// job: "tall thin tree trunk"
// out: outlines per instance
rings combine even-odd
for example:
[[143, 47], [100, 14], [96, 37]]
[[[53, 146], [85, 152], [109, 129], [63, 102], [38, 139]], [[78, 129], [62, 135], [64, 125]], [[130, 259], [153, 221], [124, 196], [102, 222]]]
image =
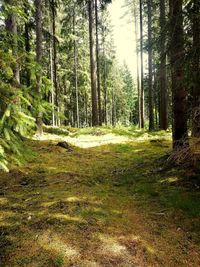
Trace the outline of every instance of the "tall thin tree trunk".
[[199, 77], [200, 73], [200, 5], [199, 0], [193, 0], [193, 28], [192, 26], [193, 32], [193, 68], [192, 66], [193, 74], [193, 89], [192, 93], [193, 101], [193, 106], [192, 135], [199, 138], [200, 136], [200, 81]]
[[[75, 103], [76, 101], [76, 125], [79, 129], [80, 124], [79, 113], [79, 98], [78, 85], [77, 68], [77, 47], [76, 36], [74, 39], [74, 79], [75, 77], [74, 82], [74, 84], [76, 100]], [[76, 21], [75, 6], [74, 6], [73, 23], [73, 33], [75, 37], [76, 35]]]
[[116, 109], [115, 104], [116, 106], [115, 101], [115, 95], [114, 88], [112, 88], [112, 105], [111, 114], [111, 118], [112, 126], [115, 127], [116, 125]]
[[141, 115], [140, 113], [141, 121], [141, 128], [144, 128], [144, 86], [143, 75], [144, 77], [143, 70], [143, 2], [144, 1], [140, 0], [140, 48], [141, 64], [141, 80], [140, 101]]
[[104, 101], [104, 122], [106, 126], [108, 121], [107, 118], [107, 92], [106, 75], [106, 61], [105, 44], [105, 30], [106, 29], [102, 28], [102, 35], [103, 51], [103, 60], [104, 58], [103, 67], [103, 85]]
[[152, 75], [152, 56], [153, 58], [152, 49], [152, 1], [150, 0], [146, 1], [148, 2], [148, 67], [149, 75], [148, 79], [149, 95], [149, 131], [154, 130], [154, 115], [153, 106], [154, 108], [153, 101], [153, 92]]
[[98, 124], [98, 114], [97, 95], [97, 87], [96, 67], [94, 48], [95, 48], [94, 41], [94, 35], [93, 31], [94, 27], [94, 0], [89, 0], [88, 3], [89, 21], [89, 32], [90, 50], [90, 61], [91, 79], [91, 87], [92, 105], [92, 126], [97, 126]]
[[[26, 16], [27, 21], [25, 22], [24, 29], [25, 27], [24, 32], [25, 45], [26, 57], [26, 61], [27, 65], [29, 64], [30, 62], [30, 57], [29, 59], [31, 49], [30, 40], [30, 30], [29, 21], [28, 6], [28, 2], [26, 1], [24, 5], [24, 12]], [[26, 69], [26, 84], [28, 88], [31, 84], [31, 78], [30, 65], [29, 67], [28, 65]]]
[[138, 42], [137, 44], [138, 38], [138, 27], [137, 18], [136, 5], [134, 8], [134, 25], [135, 29], [136, 49], [136, 53], [137, 63], [136, 61], [137, 67], [136, 71], [137, 73], [137, 84], [138, 100], [138, 120], [139, 128], [141, 128], [141, 109], [140, 96], [141, 94], [140, 89], [140, 85], [139, 68], [139, 55]]
[[[37, 64], [41, 67], [42, 59], [42, 43], [43, 39], [42, 32], [42, 0], [35, 0], [36, 16], [36, 60]], [[42, 94], [41, 85], [42, 87], [41, 72], [43, 70], [39, 70], [36, 74], [36, 88], [38, 95], [39, 99], [39, 103], [38, 104], [40, 109], [40, 107], [42, 98]], [[43, 134], [42, 133], [42, 123], [43, 125], [42, 118], [42, 113], [40, 110], [37, 115], [36, 121], [39, 135]]]
[[[54, 88], [53, 69], [53, 52], [52, 45], [52, 41], [50, 38], [50, 69], [51, 85], [51, 97], [52, 113], [52, 126], [54, 127], [56, 125], [55, 120], [55, 95]], [[51, 28], [50, 31], [51, 33]]]
[[99, 125], [102, 125], [102, 118], [101, 101], [101, 92], [100, 75], [100, 67], [99, 50], [99, 37], [98, 33], [99, 21], [98, 8], [98, 4], [97, 0], [95, 0], [95, 16], [96, 32], [96, 54], [97, 70], [97, 85], [98, 101], [98, 105], [99, 121]]
[[172, 92], [173, 102], [172, 100], [173, 106], [173, 148], [175, 149], [184, 145], [187, 143], [188, 132], [187, 131], [187, 92], [185, 88], [184, 81], [184, 69], [183, 65], [184, 53], [184, 48], [183, 25], [183, 13], [182, 8], [183, 0], [169, 0], [170, 16], [170, 57], [172, 73]]
[[52, 20], [52, 31], [53, 39], [52, 43], [53, 47], [53, 79], [55, 94], [55, 104], [57, 108], [58, 115], [56, 119], [56, 125], [59, 126], [60, 126], [60, 122], [59, 113], [60, 110], [59, 103], [60, 105], [59, 101], [60, 95], [58, 87], [57, 78], [57, 51], [56, 34], [56, 5], [55, 0], [52, 0], [51, 2]]
[[160, 89], [160, 129], [165, 130], [167, 130], [168, 126], [168, 96], [167, 87], [166, 68], [166, 16], [165, 11], [166, 7], [165, 4], [165, 0], [160, 0], [160, 30], [161, 34], [160, 39], [160, 71], [159, 79]]

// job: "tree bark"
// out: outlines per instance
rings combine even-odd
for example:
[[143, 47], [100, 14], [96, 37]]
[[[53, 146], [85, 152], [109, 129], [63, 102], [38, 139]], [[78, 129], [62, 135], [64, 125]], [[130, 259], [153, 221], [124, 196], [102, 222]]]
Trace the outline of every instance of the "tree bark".
[[150, 0], [146, 1], [148, 2], [148, 67], [149, 75], [148, 79], [149, 95], [149, 129], [150, 131], [154, 130], [154, 115], [153, 106], [154, 108], [153, 101], [153, 91], [152, 74], [152, 56], [153, 58], [152, 51], [152, 1]]
[[188, 135], [187, 128], [187, 92], [184, 83], [184, 69], [183, 65], [184, 51], [183, 23], [182, 0], [169, 0], [170, 18], [170, 57], [172, 74], [172, 88], [173, 120], [173, 148], [175, 149], [183, 146], [187, 144], [187, 139]]
[[[52, 32], [53, 38], [52, 42], [53, 50], [53, 79], [55, 94], [55, 103], [57, 110], [58, 114], [59, 112], [59, 102], [60, 94], [57, 81], [57, 51], [56, 34], [56, 5], [55, 0], [52, 0], [51, 3], [52, 22]], [[58, 116], [54, 119], [56, 120], [56, 125], [59, 126], [60, 126], [60, 120]]]
[[77, 68], [77, 50], [76, 33], [76, 20], [75, 5], [74, 7], [73, 22], [73, 26], [74, 42], [74, 84], [76, 100], [75, 99], [76, 107], [76, 125], [79, 129], [80, 124], [79, 113], [79, 98], [78, 85]]
[[[19, 86], [20, 82], [20, 70], [19, 65], [17, 61], [18, 53], [18, 41], [17, 22], [17, 16], [15, 12], [13, 11], [11, 11], [8, 15], [5, 22], [6, 26], [6, 30], [8, 34], [10, 44], [12, 49], [12, 53], [15, 59], [15, 63], [13, 69], [14, 79], [13, 79], [15, 84], [18, 86]], [[11, 8], [16, 6], [17, 5], [17, 1], [15, 0], [6, 0], [6, 4], [11, 7]]]
[[165, 130], [167, 130], [168, 126], [168, 114], [167, 116], [168, 110], [168, 96], [167, 87], [166, 68], [166, 17], [165, 8], [166, 8], [165, 4], [165, 0], [160, 0], [160, 33], [161, 31], [160, 38], [160, 74], [159, 78], [160, 88], [160, 129]]
[[141, 128], [144, 128], [144, 86], [143, 75], [144, 77], [143, 70], [143, 2], [144, 1], [140, 0], [140, 48], [141, 64], [141, 78], [140, 97], [140, 107], [141, 115], [140, 113]]
[[[36, 16], [35, 14], [36, 22], [36, 61], [38, 65], [41, 69], [42, 57], [42, 43], [43, 39], [42, 32], [42, 0], [35, 0]], [[40, 109], [41, 102], [42, 98], [42, 92], [41, 88], [42, 84], [41, 70], [38, 70], [36, 74], [36, 88], [38, 95], [39, 99], [39, 103], [38, 104]], [[42, 123], [43, 125], [42, 117], [42, 113], [40, 110], [37, 115], [36, 121], [39, 135], [42, 135], [43, 130], [42, 129]]]
[[192, 76], [193, 82], [192, 94], [193, 102], [193, 107], [192, 128], [192, 136], [200, 138], [200, 77], [199, 79], [200, 71], [200, 5], [199, 0], [193, 0], [192, 28], [193, 34], [193, 64], [192, 68], [193, 72], [193, 78]]
[[99, 23], [98, 8], [98, 4], [97, 0], [95, 0], [95, 16], [96, 32], [96, 54], [97, 70], [97, 84], [98, 100], [98, 107], [99, 123], [100, 127], [102, 124], [102, 118], [101, 101], [101, 92], [100, 75], [100, 68], [99, 51], [99, 40], [98, 31]]
[[97, 89], [96, 82], [97, 84], [96, 70], [96, 66], [94, 48], [95, 48], [94, 41], [94, 35], [93, 31], [94, 27], [94, 0], [89, 0], [88, 3], [89, 21], [89, 32], [90, 50], [90, 63], [91, 81], [91, 87], [92, 105], [92, 126], [97, 126], [98, 124], [98, 115], [97, 96]]
[[136, 6], [134, 6], [134, 21], [135, 33], [136, 43], [135, 41], [136, 45], [136, 56], [137, 60], [136, 65], [137, 63], [137, 70], [136, 68], [137, 74], [137, 85], [138, 101], [138, 123], [140, 129], [141, 127], [141, 109], [140, 96], [141, 92], [140, 91], [140, 85], [139, 68], [139, 51], [137, 42], [138, 40], [138, 32], [137, 21], [137, 17]]
[[[24, 12], [26, 16], [27, 21], [25, 23], [24, 28], [25, 26], [24, 33], [25, 43], [26, 59], [26, 63], [29, 64], [30, 62], [30, 57], [29, 59], [31, 49], [30, 40], [30, 31], [29, 18], [28, 7], [28, 3], [29, 2], [25, 1], [24, 8]], [[26, 69], [26, 84], [28, 88], [31, 84], [31, 74], [29, 65]]]

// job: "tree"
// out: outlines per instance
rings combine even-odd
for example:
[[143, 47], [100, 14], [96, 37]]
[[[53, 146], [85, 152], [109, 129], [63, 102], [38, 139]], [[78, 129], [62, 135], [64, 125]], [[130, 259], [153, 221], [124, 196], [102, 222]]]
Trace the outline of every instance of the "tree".
[[143, 2], [144, 1], [140, 0], [140, 8], [139, 6], [140, 14], [140, 47], [141, 65], [141, 73], [140, 96], [140, 109], [141, 115], [140, 113], [141, 128], [144, 128], [144, 86], [143, 63]]
[[152, 68], [152, 56], [153, 58], [152, 51], [152, 1], [150, 0], [147, 1], [148, 11], [148, 66], [149, 74], [148, 81], [149, 97], [148, 101], [149, 107], [149, 131], [154, 130], [154, 115], [153, 106], [154, 108], [153, 99], [153, 84], [152, 77], [153, 79]]
[[96, 85], [97, 81], [96, 72], [96, 66], [94, 48], [95, 50], [94, 39], [94, 16], [94, 0], [89, 0], [88, 2], [88, 6], [89, 24], [89, 30], [90, 48], [90, 61], [91, 79], [91, 87], [92, 105], [92, 126], [94, 126], [98, 125], [99, 121], [98, 120], [98, 115], [97, 96], [97, 89]]
[[193, 97], [192, 104], [193, 109], [192, 120], [192, 135], [195, 137], [200, 137], [200, 81], [199, 77], [200, 73], [200, 5], [198, 0], [193, 0], [192, 24], [193, 40], [193, 56], [192, 58], [193, 62], [192, 71], [193, 69], [192, 80], [193, 84], [192, 89], [192, 99]]
[[99, 34], [98, 36], [99, 29], [98, 31], [99, 25], [99, 19], [98, 8], [98, 4], [97, 0], [95, 0], [95, 16], [96, 32], [96, 54], [97, 70], [97, 84], [98, 100], [98, 109], [99, 121], [99, 125], [103, 124], [102, 123], [102, 119], [101, 102], [101, 92], [100, 75], [100, 70], [99, 53]]
[[17, 15], [15, 11], [14, 10], [17, 6], [17, 1], [15, 0], [6, 0], [6, 4], [7, 4], [10, 11], [7, 16], [5, 24], [6, 24], [6, 29], [9, 37], [10, 44], [12, 48], [13, 57], [15, 58], [15, 63], [13, 68], [14, 76], [14, 80], [15, 84], [19, 85], [20, 83], [20, 71], [17, 57], [18, 53], [18, 40], [17, 21]]
[[166, 7], [165, 4], [165, 0], [160, 0], [160, 67], [159, 74], [160, 94], [160, 129], [165, 130], [167, 130], [168, 126], [168, 114], [167, 116], [168, 110], [168, 96], [167, 87], [166, 68], [166, 15], [165, 11]]
[[181, 147], [187, 143], [188, 132], [187, 131], [187, 91], [185, 87], [184, 80], [184, 69], [183, 65], [184, 59], [184, 48], [183, 25], [183, 21], [182, 0], [169, 0], [170, 18], [170, 62], [171, 66], [172, 86], [172, 94], [173, 116], [173, 148], [175, 149]]
[[36, 121], [39, 135], [43, 134], [42, 133], [42, 123], [43, 125], [42, 116], [41, 106], [42, 94], [42, 77], [41, 73], [42, 53], [42, 43], [43, 39], [42, 34], [42, 0], [35, 0], [35, 6], [36, 12], [35, 16], [36, 22], [36, 61], [38, 65], [38, 69], [36, 75], [36, 90], [38, 94], [39, 104], [38, 102], [39, 107], [37, 116]]

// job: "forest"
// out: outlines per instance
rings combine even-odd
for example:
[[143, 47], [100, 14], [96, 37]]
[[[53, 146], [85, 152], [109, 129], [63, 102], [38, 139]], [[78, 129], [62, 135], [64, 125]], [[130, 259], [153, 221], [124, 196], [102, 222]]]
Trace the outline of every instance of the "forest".
[[31, 267], [107, 267], [111, 266], [128, 267], [180, 267], [200, 267], [200, 4], [199, 0], [0, 0], [0, 267], [26, 266]]

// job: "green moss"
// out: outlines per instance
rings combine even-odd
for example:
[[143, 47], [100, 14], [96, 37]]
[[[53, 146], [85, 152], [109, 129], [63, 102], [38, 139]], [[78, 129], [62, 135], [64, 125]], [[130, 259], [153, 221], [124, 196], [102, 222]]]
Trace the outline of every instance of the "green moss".
[[[146, 132], [140, 132], [136, 129], [129, 128], [125, 129], [102, 128], [100, 132], [132, 135], [128, 143], [107, 145], [84, 149], [76, 147], [69, 153], [52, 142], [48, 141], [32, 141], [28, 142], [33, 155], [19, 173], [5, 175], [1, 177], [0, 188], [5, 188], [5, 195], [0, 199], [1, 223], [2, 231], [8, 233], [10, 239], [13, 243], [5, 248], [9, 256], [14, 255], [9, 264], [14, 267], [18, 259], [17, 264], [23, 266], [31, 264], [46, 266], [67, 266], [71, 264], [80, 266], [92, 261], [100, 265], [103, 256], [112, 262], [114, 256], [122, 267], [128, 262], [127, 255], [144, 254], [145, 260], [141, 265], [155, 266], [159, 265], [168, 266], [169, 250], [177, 261], [173, 261], [175, 267], [182, 266], [179, 256], [184, 257], [182, 247], [189, 244], [185, 241], [185, 234], [177, 231], [180, 226], [195, 237], [191, 242], [192, 250], [196, 245], [195, 240], [199, 238], [199, 228], [200, 202], [199, 193], [186, 188], [179, 182], [183, 177], [182, 172], [174, 168], [167, 171], [156, 171], [164, 165], [161, 159], [169, 150], [170, 142], [163, 132], [150, 134]], [[91, 128], [92, 129], [72, 130], [81, 133], [99, 134], [99, 129]], [[157, 256], [152, 258], [152, 253], [147, 253], [144, 248], [153, 248]], [[149, 141], [156, 138], [163, 138], [162, 144]], [[28, 183], [20, 184], [25, 177]], [[38, 248], [41, 252], [37, 262]], [[106, 247], [106, 239], [110, 242]], [[102, 250], [106, 255], [101, 255]], [[139, 136], [133, 138], [134, 134]], [[67, 256], [63, 253], [67, 251]], [[180, 242], [181, 246], [177, 246]]]

